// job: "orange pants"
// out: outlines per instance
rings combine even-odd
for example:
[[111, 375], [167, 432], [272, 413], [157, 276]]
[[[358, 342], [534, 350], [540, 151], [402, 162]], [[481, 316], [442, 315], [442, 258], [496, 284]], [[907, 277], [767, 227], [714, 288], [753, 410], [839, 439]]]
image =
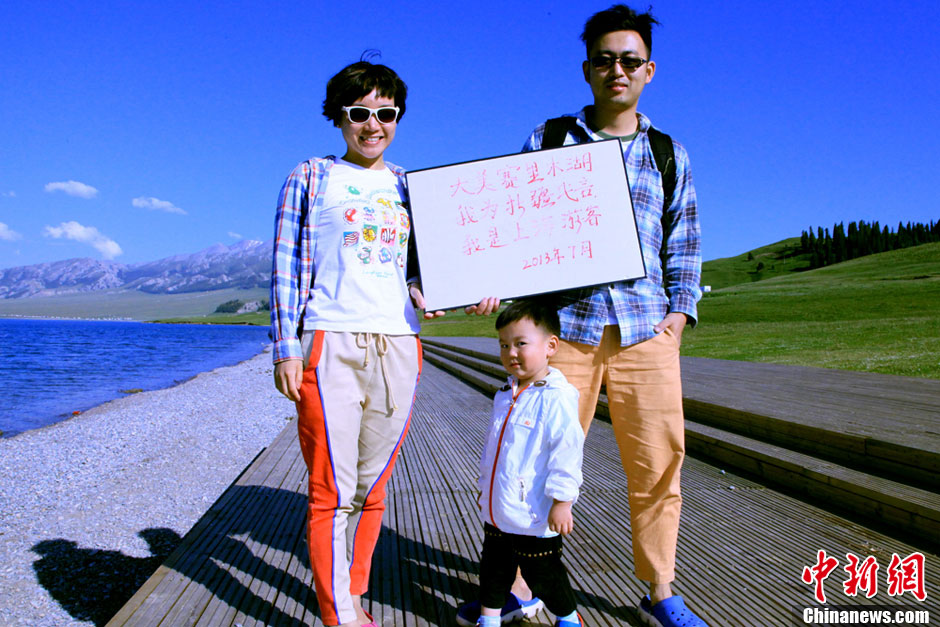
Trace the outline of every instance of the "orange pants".
[[307, 517], [307, 539], [319, 607], [325, 625], [336, 625], [357, 620], [351, 596], [361, 595], [367, 590], [372, 557], [378, 538], [385, 506], [385, 488], [409, 425], [415, 390], [420, 375], [421, 361], [421, 342], [414, 336], [387, 336], [375, 334], [316, 331], [305, 335], [304, 346], [308, 353], [297, 408], [300, 446], [309, 472], [309, 497]]
[[594, 416], [601, 383], [606, 385], [612, 424], [627, 479], [636, 575], [645, 582], [668, 583], [674, 579], [676, 546], [681, 506], [680, 473], [685, 451], [683, 414], [678, 342], [670, 329], [648, 340], [631, 346], [621, 347], [618, 326], [607, 325], [599, 347], [563, 341], [551, 361], [580, 392], [579, 419], [586, 435]]

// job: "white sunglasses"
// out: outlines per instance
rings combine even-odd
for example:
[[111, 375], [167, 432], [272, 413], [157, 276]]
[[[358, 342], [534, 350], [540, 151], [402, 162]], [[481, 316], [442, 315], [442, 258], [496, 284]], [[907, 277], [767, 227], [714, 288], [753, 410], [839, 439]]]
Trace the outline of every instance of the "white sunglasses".
[[399, 111], [399, 107], [395, 106], [383, 106], [375, 109], [361, 105], [343, 106], [342, 108], [351, 124], [362, 124], [367, 122], [373, 114], [380, 124], [389, 124], [397, 120]]

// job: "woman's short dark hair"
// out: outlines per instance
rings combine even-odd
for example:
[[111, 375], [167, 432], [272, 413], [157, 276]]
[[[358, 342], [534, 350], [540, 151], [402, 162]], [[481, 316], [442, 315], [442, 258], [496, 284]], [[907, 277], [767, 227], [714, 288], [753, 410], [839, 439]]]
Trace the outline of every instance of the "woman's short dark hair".
[[323, 115], [338, 127], [344, 114], [341, 107], [350, 105], [375, 90], [380, 96], [393, 99], [396, 106], [399, 107], [398, 120], [404, 115], [407, 92], [407, 86], [395, 72], [387, 66], [363, 60], [345, 67], [328, 81], [326, 89], [326, 97], [323, 103]]
[[591, 16], [586, 23], [581, 38], [587, 49], [587, 55], [590, 56], [592, 48], [596, 40], [611, 32], [620, 31], [634, 31], [638, 33], [646, 46], [648, 53], [651, 57], [652, 49], [652, 26], [660, 24], [651, 13], [651, 8], [644, 13], [639, 14], [629, 7], [621, 3], [610, 7]]

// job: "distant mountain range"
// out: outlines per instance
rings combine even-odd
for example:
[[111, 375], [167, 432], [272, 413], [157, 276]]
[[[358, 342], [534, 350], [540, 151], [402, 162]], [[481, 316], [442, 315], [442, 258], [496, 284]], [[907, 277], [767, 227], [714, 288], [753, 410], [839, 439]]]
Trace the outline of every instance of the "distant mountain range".
[[218, 244], [191, 255], [178, 255], [152, 262], [129, 264], [83, 258], [4, 269], [0, 269], [0, 298], [23, 298], [117, 289], [133, 290], [154, 294], [172, 294], [210, 291], [229, 288], [247, 288], [268, 287], [270, 280], [273, 241], [265, 242], [244, 240], [231, 246]]

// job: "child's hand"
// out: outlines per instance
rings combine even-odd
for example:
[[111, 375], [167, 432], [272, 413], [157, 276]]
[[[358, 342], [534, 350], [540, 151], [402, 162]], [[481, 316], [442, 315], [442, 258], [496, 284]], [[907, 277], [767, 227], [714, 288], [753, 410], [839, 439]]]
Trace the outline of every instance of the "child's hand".
[[559, 502], [556, 499], [550, 509], [548, 517], [549, 529], [562, 535], [568, 535], [573, 529], [573, 516], [571, 510], [572, 503], [570, 501], [566, 502]]

